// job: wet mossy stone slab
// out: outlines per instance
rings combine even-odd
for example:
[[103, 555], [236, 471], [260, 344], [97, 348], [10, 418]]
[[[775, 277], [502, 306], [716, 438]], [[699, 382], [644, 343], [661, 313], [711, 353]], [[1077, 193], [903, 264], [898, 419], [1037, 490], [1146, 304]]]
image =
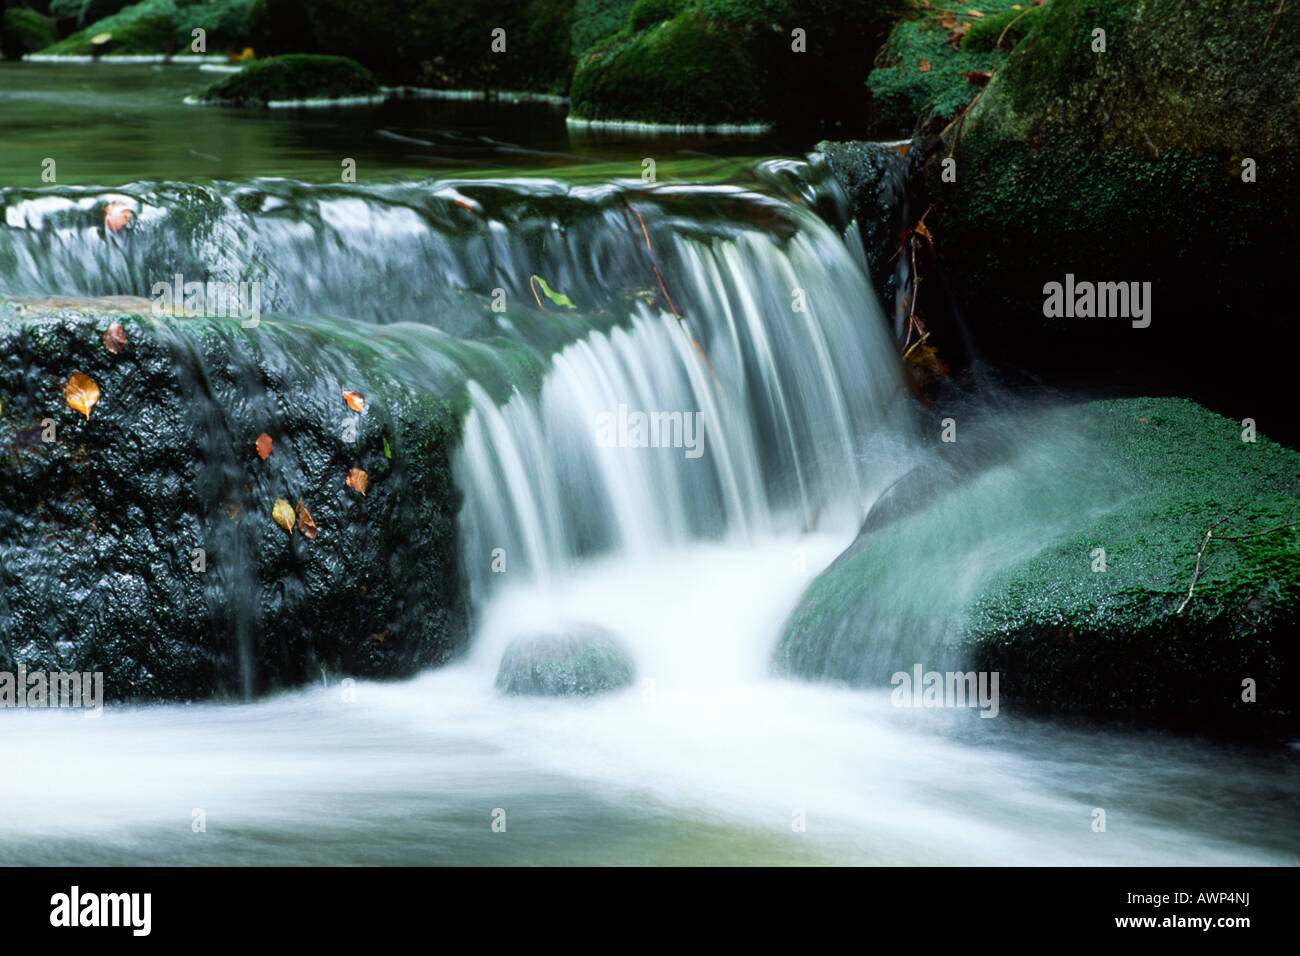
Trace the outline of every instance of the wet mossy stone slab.
[[[538, 371], [521, 369], [513, 352], [497, 362], [488, 347], [471, 343], [441, 349], [447, 338], [433, 329], [263, 318], [251, 329], [237, 319], [153, 316], [141, 300], [0, 302], [0, 669], [103, 671], [108, 701], [199, 699], [250, 694], [341, 676], [395, 677], [448, 660], [466, 644], [466, 622], [457, 567], [457, 493], [450, 469], [467, 401], [467, 364], [490, 392], [503, 395]], [[68, 405], [66, 389], [75, 372], [94, 382], [99, 396], [88, 417]], [[309, 512], [315, 538], [295, 512], [292, 535], [271, 516], [277, 499]], [[116, 355], [105, 346], [104, 333], [118, 322], [127, 343]], [[346, 482], [353, 468], [367, 473], [364, 493]], [[350, 408], [344, 390], [360, 394], [364, 410]], [[271, 439], [270, 454], [262, 459], [257, 442], [263, 433]]]
[[512, 695], [562, 697], [587, 697], [629, 686], [636, 675], [633, 662], [615, 635], [594, 625], [578, 624], [567, 629], [565, 633], [524, 636], [513, 640], [504, 653], [496, 680], [496, 686], [501, 692]]
[[[890, 674], [912, 668], [999, 670], [1004, 704], [1055, 713], [1132, 718], [1206, 731], [1293, 732], [1300, 726], [1296, 635], [1300, 633], [1300, 527], [1278, 527], [1300, 519], [1300, 454], [1262, 436], [1243, 442], [1243, 425], [1181, 398], [1097, 401], [1016, 423], [1018, 455], [995, 457], [988, 469], [964, 475], [957, 489], [938, 487], [929, 506], [873, 527], [811, 585], [785, 627], [776, 662], [784, 673], [888, 689]], [[1207, 545], [1192, 598], [1185, 605], [1200, 546], [1212, 526], [1220, 536]]]

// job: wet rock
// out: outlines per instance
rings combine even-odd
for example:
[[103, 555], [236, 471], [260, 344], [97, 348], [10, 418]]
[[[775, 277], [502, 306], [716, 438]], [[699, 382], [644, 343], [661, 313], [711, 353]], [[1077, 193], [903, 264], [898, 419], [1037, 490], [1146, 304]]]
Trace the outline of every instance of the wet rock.
[[572, 627], [565, 634], [528, 636], [515, 639], [505, 651], [496, 679], [496, 687], [506, 694], [540, 696], [590, 696], [628, 686], [633, 682], [635, 672], [633, 662], [614, 635], [598, 627], [583, 624]]
[[[1235, 4], [1189, 0], [1052, 0], [1002, 63], [980, 97], [933, 154], [927, 182], [937, 206], [929, 224], [974, 340], [988, 359], [1045, 376], [1122, 381], [1137, 390], [1187, 395], [1254, 419], [1274, 438], [1296, 441], [1290, 384], [1284, 376], [1259, 374], [1258, 343], [1288, 336], [1295, 312], [1291, 274], [1300, 238], [1300, 112], [1300, 8], [1257, 0]], [[1149, 313], [1139, 317], [1120, 303], [1119, 315], [1047, 314], [1047, 283], [1066, 283], [1068, 275], [1082, 283], [1150, 284]], [[951, 182], [942, 179], [940, 163], [950, 156], [956, 162]]]
[[[981, 466], [947, 470], [959, 483], [928, 488], [929, 500], [914, 500], [868, 528], [808, 589], [786, 625], [777, 656], [779, 668], [789, 674], [888, 690], [891, 675], [920, 664], [931, 670], [999, 670], [1004, 700], [1048, 712], [1142, 719], [1186, 727], [1285, 732], [1300, 726], [1295, 635], [1300, 627], [1300, 528], [1282, 527], [1300, 516], [1300, 454], [1260, 436], [1243, 442], [1241, 425], [1180, 398], [1105, 400], [1015, 422], [1021, 454], [995, 454]], [[1223, 538], [1208, 545], [1191, 600], [1187, 598], [1204, 533], [1220, 521]], [[1252, 700], [1244, 699], [1246, 678], [1252, 680]]]
[[[445, 661], [465, 645], [466, 629], [457, 564], [457, 495], [450, 472], [465, 399], [463, 377], [438, 367], [436, 353], [423, 376], [405, 368], [404, 343], [379, 333], [356, 334], [343, 323], [262, 320], [252, 329], [237, 320], [144, 315], [66, 299], [0, 305], [0, 669], [104, 671], [107, 700], [199, 699], [261, 693], [330, 676], [395, 677]], [[88, 416], [67, 406], [65, 386], [74, 371], [92, 380], [100, 393]], [[291, 533], [271, 516], [276, 500], [304, 504], [317, 533], [309, 538], [299, 521]], [[105, 348], [103, 335], [116, 322], [126, 342], [116, 355]], [[369, 474], [364, 497], [344, 483], [353, 467]], [[363, 394], [365, 410], [358, 414], [343, 400], [344, 388]], [[264, 432], [274, 440], [270, 456], [260, 457], [256, 440]]]

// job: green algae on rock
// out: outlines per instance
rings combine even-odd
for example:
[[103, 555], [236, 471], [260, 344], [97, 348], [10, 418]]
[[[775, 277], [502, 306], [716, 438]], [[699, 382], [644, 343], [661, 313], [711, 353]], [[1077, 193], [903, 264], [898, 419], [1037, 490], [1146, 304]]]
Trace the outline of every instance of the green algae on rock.
[[[784, 672], [888, 689], [890, 675], [921, 663], [928, 668], [998, 670], [1006, 704], [1060, 713], [1137, 718], [1192, 727], [1292, 730], [1297, 726], [1295, 635], [1300, 622], [1300, 528], [1210, 543], [1192, 599], [1181, 614], [1205, 531], [1226, 517], [1221, 533], [1241, 536], [1300, 519], [1300, 454], [1261, 437], [1243, 442], [1241, 426], [1184, 399], [1110, 399], [1015, 421], [1018, 450], [1011, 461], [996, 461], [924, 506], [871, 528], [810, 586], [786, 626], [776, 660]], [[1243, 700], [1243, 680], [1252, 680], [1257, 700]]]

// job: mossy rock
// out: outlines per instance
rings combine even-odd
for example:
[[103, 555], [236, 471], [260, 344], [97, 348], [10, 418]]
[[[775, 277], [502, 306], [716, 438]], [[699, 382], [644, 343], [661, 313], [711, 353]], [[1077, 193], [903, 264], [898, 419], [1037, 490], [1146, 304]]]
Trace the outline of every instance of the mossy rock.
[[12, 7], [4, 11], [3, 19], [0, 23], [0, 34], [4, 37], [6, 54], [18, 59], [24, 54], [40, 51], [54, 43], [56, 35], [53, 21], [49, 20], [30, 10], [18, 7]]
[[[860, 122], [866, 114], [865, 65], [887, 32], [901, 0], [644, 0], [633, 9], [626, 25], [579, 55], [570, 95], [572, 115], [580, 119], [688, 125], [721, 125], [766, 123], [806, 125], [835, 121]], [[794, 29], [803, 30], [804, 52], [795, 51]]]
[[630, 686], [634, 679], [635, 669], [631, 659], [615, 636], [601, 628], [583, 624], [571, 626], [565, 634], [523, 637], [513, 640], [504, 653], [495, 683], [498, 690], [511, 695], [562, 697], [586, 697]]
[[[1130, 718], [1213, 731], [1294, 732], [1300, 724], [1295, 635], [1300, 624], [1300, 527], [1282, 528], [1270, 534], [1210, 541], [1191, 600], [1180, 613], [1191, 587], [1198, 549], [1211, 526], [1223, 535], [1250, 536], [1300, 519], [1300, 454], [1262, 437], [1244, 442], [1242, 425], [1181, 398], [1108, 400], [1007, 421], [1001, 430], [1013, 449], [951, 486], [936, 484], [922, 509], [906, 509], [870, 529], [811, 586], [785, 628], [777, 663], [787, 673], [888, 689], [890, 674], [913, 668], [997, 670], [1005, 703], [1055, 713]], [[1243, 701], [1243, 680], [1255, 681], [1257, 701]]]
[[[207, 53], [220, 53], [224, 49], [240, 49], [252, 42], [259, 6], [264, 0], [201, 0], [197, 3], [178, 0], [143, 0], [100, 17], [71, 35], [59, 41], [44, 52], [56, 55], [168, 55], [190, 52], [195, 28], [206, 30]], [[114, 4], [92, 4], [84, 9], [91, 14], [113, 10]], [[92, 39], [101, 34], [109, 34], [112, 39], [102, 44], [93, 44]]]
[[987, 16], [972, 23], [960, 43], [962, 49], [974, 52], [991, 52], [995, 50], [1009, 51], [1033, 29], [1042, 13], [1042, 7], [1017, 4], [995, 16]]
[[200, 99], [207, 102], [249, 106], [263, 106], [270, 102], [378, 96], [382, 91], [373, 76], [359, 63], [344, 57], [304, 54], [289, 54], [253, 62], [237, 73], [211, 86], [201, 94]]
[[[394, 678], [446, 661], [466, 645], [467, 627], [458, 570], [458, 495], [450, 471], [467, 399], [463, 380], [417, 385], [391, 369], [399, 345], [381, 331], [357, 332], [340, 323], [263, 319], [255, 329], [230, 319], [154, 315], [134, 302], [47, 301], [0, 303], [0, 616], [0, 669], [103, 671], [109, 701], [238, 697], [340, 676]], [[88, 417], [68, 406], [64, 389], [74, 371], [91, 378], [100, 394]], [[291, 534], [271, 517], [276, 499], [305, 506], [316, 526], [314, 539], [298, 523]], [[125, 329], [126, 348], [110, 354], [101, 337], [114, 321]], [[364, 394], [366, 413], [354, 414], [342, 401], [345, 387]], [[344, 483], [353, 467], [369, 474], [364, 496]], [[274, 441], [269, 457], [261, 459], [255, 443], [263, 432]], [[353, 421], [355, 441], [349, 442], [344, 420]]]
[[626, 27], [632, 10], [638, 0], [575, 0], [570, 50], [575, 56], [590, 48], [599, 41]]
[[[1044, 373], [1106, 370], [1108, 375], [1228, 403], [1257, 418], [1277, 408], [1270, 431], [1281, 435], [1291, 399], [1285, 377], [1259, 373], [1258, 346], [1288, 334], [1295, 316], [1290, 276], [1300, 237], [1300, 9], [1260, 0], [1052, 0], [935, 157], [928, 183], [939, 204], [929, 222], [977, 344], [993, 359]], [[1136, 331], [1124, 320], [1053, 319], [1044, 316], [1044, 286], [1069, 274], [1086, 281], [1149, 281], [1152, 285], [1152, 325]], [[957, 181], [942, 182], [936, 161], [952, 152]], [[1105, 33], [1105, 52], [1093, 50], [1097, 30]]]
[[[914, 7], [898, 22], [881, 49], [867, 81], [872, 97], [872, 112], [879, 135], [908, 135], [919, 122], [936, 117], [946, 121], [967, 105], [982, 87], [969, 77], [996, 70], [1006, 56], [992, 48], [1002, 29], [993, 32], [993, 22], [1004, 25], [1006, 16], [1017, 17], [1024, 11], [1012, 10], [1013, 0], [987, 0], [953, 12], [939, 6]], [[963, 41], [954, 44], [952, 33], [966, 31]], [[974, 8], [985, 15], [982, 19], [964, 12]], [[952, 26], [941, 24], [940, 17], [952, 16]], [[991, 33], [993, 38], [985, 45], [983, 38]]]

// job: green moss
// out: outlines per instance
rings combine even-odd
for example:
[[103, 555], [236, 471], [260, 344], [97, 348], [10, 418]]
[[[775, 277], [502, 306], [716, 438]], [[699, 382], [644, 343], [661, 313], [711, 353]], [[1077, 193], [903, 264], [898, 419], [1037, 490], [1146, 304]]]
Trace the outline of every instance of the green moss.
[[200, 97], [210, 102], [234, 103], [240, 105], [264, 105], [270, 101], [286, 101], [319, 98], [336, 98], [377, 95], [380, 91], [379, 86], [367, 70], [356, 62], [343, 57], [303, 54], [290, 54], [253, 62], [241, 71], [208, 88]]
[[[259, 0], [201, 0], [197, 3], [178, 0], [143, 0], [101, 18], [50, 47], [46, 52], [58, 55], [86, 55], [94, 53], [133, 55], [189, 53], [192, 41], [192, 29], [201, 28], [206, 31], [207, 53], [219, 53], [224, 49], [239, 49], [251, 40], [254, 10]], [[91, 43], [92, 38], [105, 32], [113, 37], [108, 43], [97, 47]]]
[[17, 41], [16, 53], [36, 52], [50, 46], [55, 41], [55, 32], [53, 22], [25, 8], [12, 7], [4, 11], [1, 31], [8, 39]]
[[588, 49], [601, 40], [617, 32], [627, 25], [635, 0], [575, 0], [574, 17], [571, 32], [571, 51], [575, 56]]
[[960, 43], [962, 48], [973, 52], [991, 52], [997, 47], [1007, 52], [1023, 39], [1036, 24], [1043, 8], [1030, 6], [1020, 9], [1009, 9], [997, 15], [974, 21]]
[[[1011, 459], [991, 461], [951, 491], [928, 495], [925, 508], [868, 532], [809, 588], [788, 624], [778, 659], [787, 671], [887, 688], [889, 674], [919, 662], [941, 669], [973, 667], [1001, 672], [1002, 692], [1010, 702], [1060, 712], [1143, 717], [1202, 726], [1295, 727], [1300, 720], [1294, 681], [1300, 651], [1293, 640], [1300, 622], [1300, 528], [1236, 541], [1211, 541], [1192, 600], [1180, 615], [1204, 534], [1218, 522], [1223, 535], [1244, 535], [1282, 525], [1300, 516], [1300, 454], [1264, 438], [1244, 443], [1241, 425], [1180, 398], [1105, 400], [1002, 426], [1016, 435]], [[1257, 705], [1241, 701], [1241, 679], [1250, 677], [1260, 689]], [[1105, 571], [1094, 569], [1104, 548]]]
[[685, 0], [638, 0], [629, 15], [628, 24], [630, 31], [636, 32], [672, 19], [685, 6]]
[[[692, 124], [727, 124], [763, 122], [810, 124], [831, 119], [859, 121], [866, 111], [864, 50], [873, 50], [886, 31], [897, 0], [684, 0], [676, 4], [647, 4], [625, 29], [604, 38], [579, 57], [570, 94], [572, 115], [586, 119]], [[796, 53], [792, 30], [802, 29], [806, 51]]]
[[722, 29], [692, 13], [684, 13], [657, 30], [642, 32], [625, 41], [612, 43], [589, 54], [575, 73], [570, 95], [573, 115], [583, 118], [682, 123], [752, 122], [763, 116], [759, 79], [753, 57]]
[[[950, 38], [951, 28], [939, 25], [939, 16], [945, 12], [932, 7], [912, 8], [910, 17], [900, 20], [877, 56], [876, 65], [866, 80], [872, 96], [872, 108], [882, 132], [907, 135], [920, 118], [928, 116], [950, 117], [967, 104], [980, 88], [965, 75], [994, 71], [1006, 56], [980, 44], [955, 46]], [[1019, 13], [1009, 10], [1015, 0], [989, 0], [978, 5], [979, 11], [986, 14]], [[957, 26], [966, 25], [972, 34], [983, 21], [978, 18], [958, 14]]]

